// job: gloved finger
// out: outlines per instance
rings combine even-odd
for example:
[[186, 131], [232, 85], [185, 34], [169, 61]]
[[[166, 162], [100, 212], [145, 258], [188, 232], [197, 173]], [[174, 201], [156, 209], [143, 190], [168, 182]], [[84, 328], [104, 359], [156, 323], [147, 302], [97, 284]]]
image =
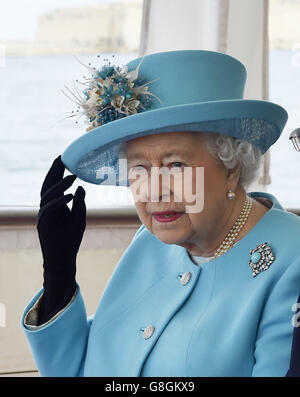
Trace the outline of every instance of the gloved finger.
[[53, 162], [45, 178], [41, 189], [40, 195], [41, 199], [42, 197], [48, 189], [62, 179], [65, 170], [65, 166], [61, 160], [61, 155], [59, 155]]
[[68, 189], [73, 183], [74, 181], [77, 177], [76, 175], [68, 175], [62, 180], [58, 182], [49, 188], [44, 194], [41, 199], [40, 204], [41, 207], [45, 205], [51, 200], [56, 197], [62, 197], [62, 193]]
[[42, 217], [46, 214], [50, 212], [52, 212], [58, 208], [64, 206], [70, 201], [73, 199], [73, 194], [67, 194], [69, 195], [64, 195], [61, 197], [56, 198], [52, 200], [49, 202], [39, 210], [38, 215], [37, 223], [39, 224], [40, 221]]
[[75, 192], [71, 211], [73, 216], [73, 218], [76, 224], [80, 226], [85, 227], [86, 223], [86, 206], [84, 198], [85, 198], [85, 191], [83, 187], [82, 186], [78, 186], [77, 190]]

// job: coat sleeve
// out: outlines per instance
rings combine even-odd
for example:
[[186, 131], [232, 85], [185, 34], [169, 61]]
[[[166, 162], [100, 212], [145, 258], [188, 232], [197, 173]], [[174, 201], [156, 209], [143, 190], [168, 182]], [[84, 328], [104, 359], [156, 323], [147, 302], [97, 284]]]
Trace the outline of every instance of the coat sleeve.
[[287, 374], [290, 364], [291, 350], [294, 328], [293, 317], [294, 315], [293, 308], [297, 302], [300, 290], [300, 257], [290, 264], [273, 287], [265, 304], [258, 328], [254, 354], [255, 362], [252, 373], [252, 377], [283, 377]]
[[78, 285], [77, 292], [72, 302], [64, 309], [60, 315], [42, 327], [38, 327], [35, 329], [30, 329], [25, 326], [25, 318], [43, 292], [43, 288], [36, 294], [26, 308], [22, 316], [21, 324], [26, 336], [36, 364], [41, 376], [54, 377], [70, 377], [83, 376], [83, 371], [87, 344], [92, 318], [87, 318], [84, 302]]
[[38, 316], [42, 295], [43, 297], [43, 293], [40, 294], [38, 298], [33, 305], [25, 315], [24, 321], [23, 325], [24, 324], [27, 329], [36, 330], [40, 329], [44, 327], [54, 320], [57, 317], [72, 303], [76, 296], [78, 290], [78, 286], [73, 296], [67, 305], [53, 316], [53, 317], [46, 322], [40, 325], [38, 320], [39, 314]]

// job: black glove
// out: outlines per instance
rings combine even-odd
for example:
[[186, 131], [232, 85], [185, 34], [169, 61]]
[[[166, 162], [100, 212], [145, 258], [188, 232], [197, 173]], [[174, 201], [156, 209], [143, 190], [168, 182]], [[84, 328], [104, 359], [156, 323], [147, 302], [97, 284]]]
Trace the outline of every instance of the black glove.
[[[42, 186], [41, 193], [40, 209], [38, 215], [37, 227], [43, 258], [44, 280], [43, 284], [44, 290], [38, 311], [38, 325], [45, 323], [68, 304], [75, 292], [76, 288], [76, 258], [86, 226], [86, 208], [84, 200], [85, 196], [85, 190], [80, 185], [77, 189], [74, 195], [70, 194], [64, 195], [64, 191], [68, 189], [73, 183], [77, 175], [69, 175], [63, 178], [65, 167], [61, 160], [61, 156], [58, 156], [54, 161], [46, 176]], [[73, 199], [72, 211], [66, 204]]]

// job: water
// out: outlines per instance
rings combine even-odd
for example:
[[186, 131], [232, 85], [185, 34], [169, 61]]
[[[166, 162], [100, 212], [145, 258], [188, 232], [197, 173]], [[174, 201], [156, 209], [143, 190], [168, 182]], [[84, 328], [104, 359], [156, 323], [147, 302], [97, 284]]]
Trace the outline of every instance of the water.
[[[0, 68], [0, 186], [0, 206], [39, 206], [40, 190], [45, 176], [54, 159], [75, 139], [84, 133], [86, 126], [83, 122], [83, 118], [75, 125], [75, 118], [67, 118], [71, 111], [76, 109], [76, 105], [62, 94], [65, 85], [72, 89], [74, 80], [85, 75], [86, 70], [73, 56], [27, 57], [6, 57], [5, 67]], [[270, 100], [286, 108], [289, 114], [289, 120], [281, 137], [271, 150], [271, 174], [272, 184], [268, 186], [268, 191], [276, 196], [285, 207], [300, 207], [300, 153], [296, 152], [288, 139], [289, 133], [300, 125], [300, 103], [299, 99], [300, 87], [300, 65], [293, 61], [295, 55], [292, 51], [272, 50], [270, 54]], [[82, 185], [86, 191], [86, 203], [88, 207], [116, 206], [133, 204], [132, 196], [125, 187], [112, 187], [92, 185], [77, 179], [68, 192], [73, 193], [78, 185]], [[97, 56], [79, 55], [79, 59], [86, 64], [90, 61], [94, 67], [100, 64]], [[116, 63], [126, 63], [137, 56], [137, 54], [115, 55]], [[109, 59], [114, 59], [108, 54]]]

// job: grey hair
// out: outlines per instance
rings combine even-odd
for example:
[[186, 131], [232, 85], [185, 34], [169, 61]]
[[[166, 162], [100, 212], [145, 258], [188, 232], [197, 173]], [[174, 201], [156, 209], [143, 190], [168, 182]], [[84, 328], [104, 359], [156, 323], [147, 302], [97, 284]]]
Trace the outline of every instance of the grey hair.
[[224, 134], [216, 133], [207, 133], [203, 134], [202, 131], [200, 134], [208, 151], [223, 164], [226, 169], [231, 169], [238, 165], [240, 168], [240, 177], [239, 181], [245, 190], [257, 179], [263, 156], [261, 152], [260, 148], [244, 140], [232, 137]]
[[[215, 157], [227, 169], [231, 169], [238, 165], [240, 168], [240, 177], [239, 182], [245, 190], [257, 179], [263, 156], [260, 149], [256, 146], [244, 140], [239, 139], [223, 134], [212, 132], [202, 132], [198, 131], [198, 136], [204, 144], [209, 153]], [[126, 158], [126, 142], [123, 143], [119, 144], [117, 150], [119, 158]]]

